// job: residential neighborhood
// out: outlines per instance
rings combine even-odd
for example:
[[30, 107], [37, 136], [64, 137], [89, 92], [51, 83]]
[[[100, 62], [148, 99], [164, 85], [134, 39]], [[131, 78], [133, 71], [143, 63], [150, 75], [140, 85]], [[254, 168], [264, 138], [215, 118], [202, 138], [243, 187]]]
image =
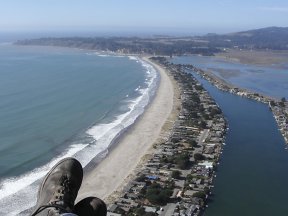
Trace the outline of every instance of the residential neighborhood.
[[223, 91], [229, 92], [233, 94], [235, 94], [242, 97], [246, 97], [269, 105], [270, 108], [278, 125], [280, 131], [283, 136], [286, 143], [288, 144], [288, 103], [285, 98], [286, 97], [281, 98], [281, 100], [266, 96], [250, 91], [246, 89], [242, 89], [234, 86], [222, 80], [214, 75], [196, 67], [192, 65], [185, 65], [186, 70], [191, 70], [195, 72], [211, 83], [219, 89]]
[[169, 138], [164, 142], [154, 146], [155, 150], [153, 154], [136, 176], [125, 188], [122, 192], [122, 196], [113, 203], [108, 206], [108, 215], [161, 215], [165, 216], [176, 215], [201, 215], [206, 207], [213, 184], [213, 179], [216, 175], [215, 170], [220, 158], [221, 152], [225, 142], [225, 134], [227, 127], [226, 122], [220, 109], [204, 88], [190, 74], [186, 73], [184, 68], [178, 65], [168, 63], [161, 58], [151, 58], [159, 64], [160, 64], [177, 80], [181, 93], [181, 109], [177, 121], [175, 122]]

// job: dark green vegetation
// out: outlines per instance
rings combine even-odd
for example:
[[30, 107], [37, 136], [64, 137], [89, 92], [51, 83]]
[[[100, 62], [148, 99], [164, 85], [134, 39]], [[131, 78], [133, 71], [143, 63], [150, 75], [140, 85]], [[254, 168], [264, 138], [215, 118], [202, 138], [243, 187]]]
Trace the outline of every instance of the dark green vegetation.
[[[178, 118], [167, 140], [154, 145], [155, 152], [150, 157], [136, 176], [123, 191], [122, 196], [115, 202], [111, 211], [123, 215], [202, 215], [208, 200], [207, 198], [211, 191], [212, 185], [212, 180], [215, 173], [214, 167], [219, 159], [226, 131], [226, 123], [221, 111], [213, 99], [209, 96], [207, 92], [191, 74], [187, 73], [185, 65], [178, 65], [168, 62], [166, 58], [160, 57], [152, 57], [151, 60], [160, 64], [167, 69], [167, 72], [177, 80], [181, 94], [181, 107]], [[202, 121], [207, 129], [201, 128]], [[204, 116], [206, 116], [211, 120], [206, 120]]]
[[177, 170], [173, 170], [171, 176], [172, 178], [179, 179], [181, 175], [181, 171]]
[[204, 36], [183, 37], [156, 36], [151, 38], [129, 37], [101, 37], [85, 38], [81, 37], [57, 38], [44, 38], [19, 41], [15, 44], [22, 45], [34, 45], [57, 46], [70, 47], [86, 49], [117, 52], [123, 54], [140, 54], [142, 53], [156, 55], [166, 55], [170, 56], [175, 55], [200, 54], [209, 56], [222, 51], [226, 48], [257, 49], [288, 50], [288, 28], [271, 27], [261, 29], [221, 35], [213, 34], [208, 34]]
[[149, 186], [148, 186], [145, 194], [147, 199], [153, 204], [158, 204], [162, 205], [167, 203], [169, 199], [169, 198], [172, 194], [172, 190], [173, 189], [164, 187], [157, 183], [153, 183]]
[[215, 47], [211, 47], [205, 42], [199, 41], [191, 37], [187, 38], [161, 37], [149, 38], [127, 37], [114, 37], [108, 38], [104, 37], [86, 38], [74, 37], [72, 38], [45, 38], [29, 40], [19, 41], [15, 44], [22, 45], [33, 45], [56, 46], [71, 47], [76, 48], [89, 49], [105, 51], [109, 51], [116, 52], [122, 54], [140, 54], [142, 53], [156, 55], [180, 55], [191, 54], [212, 55], [217, 52], [220, 52], [221, 50]]
[[[286, 184], [288, 180], [287, 172], [283, 172], [288, 163], [287, 152], [284, 148], [285, 143], [277, 126], [274, 118], [270, 111], [266, 105], [244, 97], [240, 98], [238, 96], [218, 90], [205, 80], [199, 78], [204, 88], [208, 90], [211, 96], [216, 100], [229, 122], [229, 130], [225, 142], [227, 147], [224, 150], [218, 170], [217, 176], [214, 181], [215, 186], [212, 191], [213, 196], [207, 198], [213, 202], [208, 202], [209, 207], [205, 211], [205, 216], [212, 216], [231, 215], [235, 216], [252, 215], [282, 215], [288, 212], [288, 208], [285, 202], [287, 197], [287, 189]], [[275, 109], [280, 106], [274, 101]], [[202, 194], [195, 194], [198, 196]]]
[[209, 41], [209, 45], [212, 47], [241, 48], [244, 49], [260, 49], [283, 50], [288, 50], [288, 27], [284, 28], [276, 27], [265, 28], [261, 29], [246, 31], [236, 33], [221, 35], [213, 34], [209, 34], [205, 36], [200, 38], [204, 40]]

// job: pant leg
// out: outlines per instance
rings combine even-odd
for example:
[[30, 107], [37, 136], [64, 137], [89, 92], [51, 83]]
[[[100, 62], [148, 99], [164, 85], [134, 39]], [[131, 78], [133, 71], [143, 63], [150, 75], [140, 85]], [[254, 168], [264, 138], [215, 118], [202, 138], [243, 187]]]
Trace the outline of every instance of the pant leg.
[[79, 216], [73, 213], [65, 213], [60, 215], [61, 216]]

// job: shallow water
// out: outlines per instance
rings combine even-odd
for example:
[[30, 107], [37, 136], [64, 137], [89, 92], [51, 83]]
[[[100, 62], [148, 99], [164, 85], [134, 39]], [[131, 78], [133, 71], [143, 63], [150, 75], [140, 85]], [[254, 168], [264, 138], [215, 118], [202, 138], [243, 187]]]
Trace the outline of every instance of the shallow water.
[[251, 90], [259, 93], [273, 97], [279, 98], [279, 99], [283, 97], [288, 98], [288, 70], [274, 67], [264, 66], [248, 65], [229, 61], [225, 60], [215, 57], [193, 56], [180, 57], [174, 57], [171, 62], [182, 64], [191, 64], [202, 69], [207, 70], [211, 72], [217, 76], [238, 87]]

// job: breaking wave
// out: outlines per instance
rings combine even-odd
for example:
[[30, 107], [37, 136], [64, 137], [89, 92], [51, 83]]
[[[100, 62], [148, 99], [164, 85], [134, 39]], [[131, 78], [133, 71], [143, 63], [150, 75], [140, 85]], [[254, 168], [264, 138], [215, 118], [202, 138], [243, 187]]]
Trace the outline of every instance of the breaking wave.
[[113, 116], [112, 120], [108, 122], [98, 124], [91, 127], [84, 133], [91, 140], [87, 143], [73, 143], [59, 156], [53, 159], [48, 163], [29, 172], [18, 177], [4, 179], [0, 184], [0, 215], [18, 215], [16, 214], [25, 215], [29, 213], [20, 213], [33, 207], [36, 203], [37, 191], [41, 180], [50, 169], [60, 160], [67, 157], [75, 157], [80, 161], [83, 167], [87, 166], [95, 158], [100, 159], [105, 157], [109, 153], [109, 148], [114, 144], [118, 137], [124, 133], [137, 119], [144, 112], [145, 108], [149, 103], [155, 94], [159, 78], [155, 69], [149, 64], [135, 56], [131, 56], [128, 58], [142, 64], [146, 72], [145, 87], [138, 86], [135, 90], [138, 94], [138, 97], [132, 99], [127, 96], [124, 102], [128, 108], [126, 112], [116, 116]]

